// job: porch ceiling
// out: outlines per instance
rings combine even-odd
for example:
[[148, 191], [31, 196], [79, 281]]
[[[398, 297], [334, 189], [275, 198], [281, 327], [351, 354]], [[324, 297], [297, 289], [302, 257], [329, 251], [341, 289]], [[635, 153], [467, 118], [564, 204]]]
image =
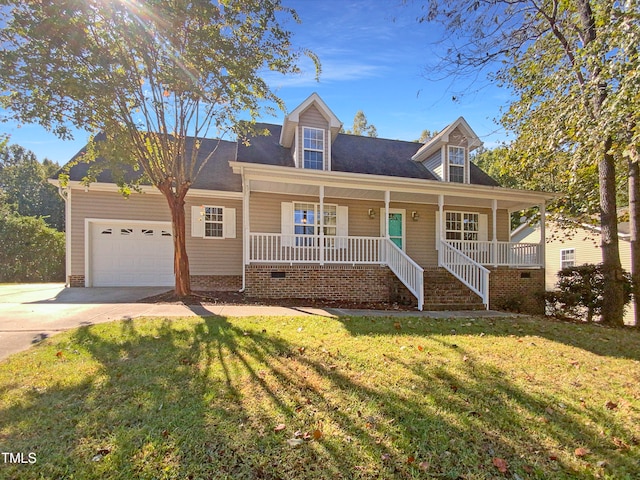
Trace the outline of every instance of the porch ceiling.
[[552, 200], [558, 196], [554, 193], [526, 191], [496, 187], [444, 183], [435, 181], [335, 172], [307, 172], [297, 169], [269, 166], [249, 167], [245, 164], [241, 170], [250, 191], [303, 196], [319, 197], [320, 187], [324, 185], [324, 194], [326, 198], [342, 198], [384, 202], [385, 192], [390, 191], [390, 202], [424, 204], [438, 204], [439, 195], [443, 195], [445, 206], [492, 208], [493, 199], [497, 201], [497, 208], [512, 211], [532, 207]]

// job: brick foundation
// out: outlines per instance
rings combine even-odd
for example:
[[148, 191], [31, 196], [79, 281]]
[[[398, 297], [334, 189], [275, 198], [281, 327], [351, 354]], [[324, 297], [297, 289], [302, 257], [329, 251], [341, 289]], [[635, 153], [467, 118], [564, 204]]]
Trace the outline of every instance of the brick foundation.
[[83, 275], [71, 275], [69, 276], [68, 277], [67, 282], [70, 287], [85, 287], [85, 276]]
[[503, 267], [505, 268], [492, 268], [490, 275], [490, 308], [496, 310], [508, 310], [531, 314], [544, 314], [544, 301], [541, 295], [545, 286], [545, 269], [517, 269]]
[[393, 273], [386, 267], [371, 265], [322, 265], [251, 265], [246, 267], [246, 292], [248, 296], [259, 298], [300, 298], [349, 301], [366, 303], [371, 302], [390, 302], [393, 292], [392, 283]]
[[191, 286], [193, 290], [204, 291], [239, 291], [242, 287], [242, 275], [191, 275]]

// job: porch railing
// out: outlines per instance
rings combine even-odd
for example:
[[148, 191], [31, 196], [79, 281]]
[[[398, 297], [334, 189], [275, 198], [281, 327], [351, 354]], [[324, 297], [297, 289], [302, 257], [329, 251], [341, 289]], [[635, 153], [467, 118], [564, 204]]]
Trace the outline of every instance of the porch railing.
[[447, 270], [470, 289], [481, 297], [484, 305], [489, 309], [489, 270], [457, 248], [450, 242], [441, 242], [438, 253], [439, 265]]
[[539, 244], [525, 243], [502, 242], [480, 241], [467, 241], [447, 240], [446, 243], [481, 265], [487, 265], [517, 267], [539, 267], [544, 265], [541, 256], [542, 251]]
[[424, 302], [423, 269], [391, 241], [382, 237], [340, 236], [289, 235], [265, 233], [249, 233], [249, 241], [248, 262], [253, 263], [285, 263], [289, 264], [304, 263], [361, 264], [372, 264], [387, 265], [399, 279], [418, 300], [418, 308], [422, 310]]
[[353, 264], [382, 264], [381, 253], [381, 242], [383, 238], [378, 237], [344, 236], [323, 236], [324, 246], [320, 248], [322, 241], [321, 236], [305, 235], [289, 235], [265, 233], [250, 233], [249, 254], [248, 262], [261, 263], [330, 263]]
[[403, 283], [412, 294], [417, 298], [418, 304], [418, 309], [422, 312], [424, 303], [424, 270], [389, 239], [384, 238], [382, 244], [382, 250], [384, 253], [384, 262]]

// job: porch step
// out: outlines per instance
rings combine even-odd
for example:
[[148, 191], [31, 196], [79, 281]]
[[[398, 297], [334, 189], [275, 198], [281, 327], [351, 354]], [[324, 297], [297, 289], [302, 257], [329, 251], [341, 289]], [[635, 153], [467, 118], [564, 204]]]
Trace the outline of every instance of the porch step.
[[428, 268], [424, 270], [424, 310], [481, 310], [485, 308], [480, 297], [443, 268]]

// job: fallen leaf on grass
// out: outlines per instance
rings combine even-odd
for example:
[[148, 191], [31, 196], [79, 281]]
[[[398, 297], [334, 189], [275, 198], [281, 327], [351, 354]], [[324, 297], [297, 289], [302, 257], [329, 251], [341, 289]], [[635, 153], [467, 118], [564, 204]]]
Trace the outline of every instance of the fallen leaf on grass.
[[398, 330], [400, 330], [402, 327], [400, 322], [394, 322], [394, 328]]
[[407, 463], [411, 464], [415, 462], [415, 457], [411, 455], [407, 457]]
[[282, 423], [280, 424], [279, 424], [274, 427], [274, 431], [277, 432], [278, 432], [282, 431], [286, 429], [286, 425]]
[[506, 473], [508, 468], [507, 462], [504, 459], [496, 457], [492, 460], [493, 465], [502, 473]]
[[590, 453], [590, 450], [583, 447], [578, 447], [580, 448], [576, 448], [574, 454], [578, 457], [584, 457]]
[[618, 404], [612, 401], [607, 401], [605, 405], [606, 408], [610, 410], [615, 410], [618, 406]]
[[422, 346], [418, 346], [417, 349], [422, 352], [424, 349]]
[[286, 441], [290, 447], [295, 447], [299, 446], [304, 443], [304, 441], [303, 439], [295, 438], [291, 438], [287, 440]]
[[58, 358], [62, 358], [64, 354], [63, 353], [62, 351], [58, 351], [56, 354], [56, 355]]
[[317, 429], [313, 431], [313, 437], [315, 440], [319, 440], [323, 435], [321, 431]]

